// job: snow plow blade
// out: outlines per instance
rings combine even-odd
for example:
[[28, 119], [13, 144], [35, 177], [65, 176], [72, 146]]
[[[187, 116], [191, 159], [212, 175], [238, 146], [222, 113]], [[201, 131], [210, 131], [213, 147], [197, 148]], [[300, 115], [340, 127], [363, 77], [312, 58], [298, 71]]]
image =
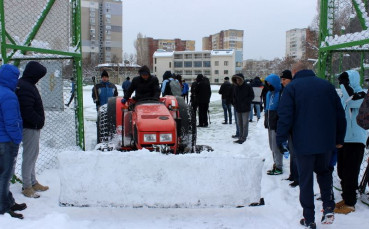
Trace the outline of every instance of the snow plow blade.
[[109, 151], [105, 152], [98, 151], [78, 152], [63, 152], [58, 156], [61, 186], [59, 200], [60, 206], [71, 206], [86, 207], [90, 206], [115, 207], [145, 207], [168, 208], [192, 208], [215, 207], [234, 207], [247, 205], [260, 199], [263, 160], [258, 157], [249, 158], [238, 156], [230, 157], [230, 155], [211, 152], [204, 152], [197, 154], [164, 155], [144, 149], [132, 152]]

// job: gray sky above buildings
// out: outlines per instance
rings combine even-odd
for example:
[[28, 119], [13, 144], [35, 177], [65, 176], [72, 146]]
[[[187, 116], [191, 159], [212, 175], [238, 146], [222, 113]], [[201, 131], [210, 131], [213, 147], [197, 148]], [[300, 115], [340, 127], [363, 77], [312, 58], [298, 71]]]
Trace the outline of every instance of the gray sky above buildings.
[[196, 40], [196, 51], [202, 50], [202, 37], [208, 36], [219, 32], [222, 30], [233, 29], [244, 30], [244, 59], [272, 59], [276, 57], [284, 57], [285, 53], [285, 39], [286, 31], [295, 28], [305, 28], [312, 24], [313, 19], [317, 14], [317, 0], [125, 0], [123, 3], [123, 52], [129, 53], [135, 53], [135, 49], [133, 44], [139, 32], [148, 37], [152, 37], [155, 39], [170, 39], [179, 38], [183, 40]]

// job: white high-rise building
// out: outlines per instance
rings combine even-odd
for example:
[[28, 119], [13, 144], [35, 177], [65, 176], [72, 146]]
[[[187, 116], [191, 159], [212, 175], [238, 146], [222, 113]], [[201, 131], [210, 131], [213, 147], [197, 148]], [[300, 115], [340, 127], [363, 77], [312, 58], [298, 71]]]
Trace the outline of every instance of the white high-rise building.
[[290, 56], [296, 59], [302, 59], [304, 56], [306, 52], [306, 34], [307, 30], [308, 29], [305, 28], [301, 29], [293, 29], [286, 32], [286, 57]]

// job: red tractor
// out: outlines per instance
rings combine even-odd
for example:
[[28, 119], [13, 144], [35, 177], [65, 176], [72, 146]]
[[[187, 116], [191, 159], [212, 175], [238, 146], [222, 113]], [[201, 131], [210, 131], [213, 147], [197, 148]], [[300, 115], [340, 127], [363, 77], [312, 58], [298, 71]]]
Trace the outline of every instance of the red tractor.
[[195, 115], [190, 106], [187, 105], [182, 97], [178, 96], [166, 96], [159, 99], [147, 99], [136, 102], [130, 98], [126, 104], [121, 103], [122, 97], [114, 97], [109, 99], [108, 104], [100, 107], [98, 114], [98, 119], [97, 123], [99, 148], [102, 150], [113, 150], [130, 151], [144, 148], [155, 151], [159, 151], [163, 153], [175, 153], [173, 154], [201, 151], [203, 147], [196, 145], [196, 120]]

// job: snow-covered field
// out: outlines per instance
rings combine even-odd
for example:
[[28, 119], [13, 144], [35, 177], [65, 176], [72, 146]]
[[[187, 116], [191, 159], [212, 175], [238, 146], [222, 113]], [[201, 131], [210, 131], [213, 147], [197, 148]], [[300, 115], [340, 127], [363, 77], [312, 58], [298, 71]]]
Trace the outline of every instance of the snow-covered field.
[[[20, 228], [24, 229], [43, 228], [53, 229], [72, 228], [90, 229], [107, 228], [135, 228], [139, 229], [146, 228], [223, 228], [302, 228], [298, 223], [302, 215], [302, 209], [298, 199], [299, 189], [290, 187], [284, 179], [288, 177], [289, 171], [289, 159], [284, 159], [284, 174], [280, 176], [266, 176], [266, 170], [272, 168], [272, 156], [268, 144], [267, 132], [263, 125], [263, 118], [258, 122], [250, 123], [249, 137], [243, 145], [234, 144], [231, 135], [235, 134], [235, 125], [222, 125], [223, 119], [223, 111], [221, 107], [220, 96], [217, 92], [220, 86], [212, 86], [213, 94], [210, 107], [211, 123], [209, 127], [198, 129], [198, 144], [211, 145], [214, 149], [214, 153], [229, 154], [229, 158], [238, 155], [257, 155], [265, 159], [261, 184], [261, 195], [265, 200], [265, 205], [258, 207], [230, 208], [127, 208], [101, 207], [59, 207], [60, 180], [58, 168], [44, 171], [38, 178], [40, 183], [50, 186], [50, 190], [41, 194], [40, 199], [33, 199], [25, 198], [21, 193], [21, 188], [19, 184], [11, 185], [11, 189], [17, 202], [27, 202], [28, 208], [21, 213], [26, 217], [22, 220], [12, 218], [8, 215], [0, 215], [0, 228]], [[331, 228], [340, 229], [353, 228], [357, 229], [368, 228], [368, 222], [369, 207], [359, 201], [356, 207], [356, 212], [346, 215], [336, 215], [336, 219], [333, 225], [320, 225], [321, 211], [321, 202], [316, 200], [316, 219], [318, 228]], [[86, 150], [93, 151], [96, 140], [96, 131], [95, 127], [96, 111], [91, 99], [91, 87], [87, 86], [84, 89], [84, 103]], [[335, 196], [337, 200], [341, 200], [340, 195], [336, 191]], [[320, 192], [316, 184], [314, 188], [316, 193]], [[108, 197], [110, 193], [107, 188], [104, 192]], [[202, 176], [201, 171], [196, 175]], [[76, 173], [76, 178], [80, 175]]]

